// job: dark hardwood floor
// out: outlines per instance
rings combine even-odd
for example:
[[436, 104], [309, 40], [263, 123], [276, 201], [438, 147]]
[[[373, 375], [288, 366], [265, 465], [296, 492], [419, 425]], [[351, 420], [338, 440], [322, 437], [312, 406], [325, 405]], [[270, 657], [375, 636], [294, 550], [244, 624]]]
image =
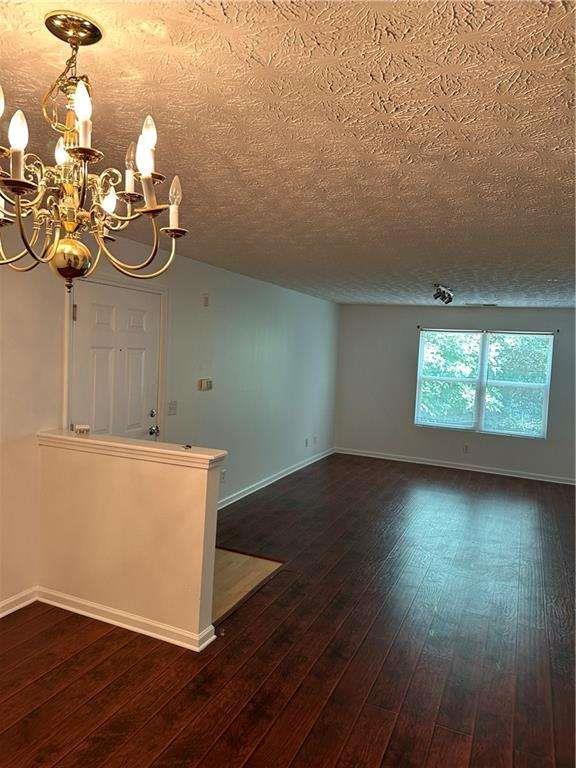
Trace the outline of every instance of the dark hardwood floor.
[[287, 561], [277, 574], [218, 626], [219, 638], [200, 655], [37, 602], [0, 620], [0, 767], [56, 766], [60, 768], [179, 768], [183, 766], [273, 768], [366, 768], [408, 766], [419, 768], [563, 768], [574, 766], [573, 629], [574, 488], [565, 486], [348, 456], [333, 456], [286, 478], [220, 512], [218, 545]]

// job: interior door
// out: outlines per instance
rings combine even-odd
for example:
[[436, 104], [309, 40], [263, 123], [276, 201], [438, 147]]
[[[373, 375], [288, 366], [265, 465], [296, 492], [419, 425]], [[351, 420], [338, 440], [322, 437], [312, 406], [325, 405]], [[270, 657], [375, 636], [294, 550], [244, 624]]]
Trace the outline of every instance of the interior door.
[[161, 296], [150, 292], [89, 282], [75, 283], [71, 379], [71, 423], [88, 424], [92, 434], [110, 434], [142, 439], [159, 439], [158, 396]]

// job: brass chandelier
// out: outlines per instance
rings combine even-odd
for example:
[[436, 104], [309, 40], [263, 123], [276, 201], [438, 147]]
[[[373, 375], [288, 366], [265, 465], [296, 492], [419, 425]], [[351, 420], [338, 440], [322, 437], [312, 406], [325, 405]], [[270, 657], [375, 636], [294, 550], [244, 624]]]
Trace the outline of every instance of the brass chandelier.
[[[154, 157], [157, 135], [152, 116], [147, 117], [137, 144], [132, 143], [127, 150], [124, 175], [115, 168], [108, 168], [99, 173], [90, 172], [88, 168], [103, 160], [103, 153], [91, 146], [92, 112], [91, 85], [87, 76], [76, 74], [78, 47], [98, 42], [102, 36], [100, 28], [90, 19], [77, 13], [59, 11], [48, 15], [44, 22], [50, 32], [70, 45], [71, 53], [63, 71], [50, 87], [42, 102], [43, 117], [60, 136], [55, 146], [55, 165], [45, 165], [37, 155], [25, 152], [28, 141], [28, 127], [22, 110], [16, 111], [11, 120], [8, 133], [10, 149], [0, 147], [0, 158], [9, 158], [9, 172], [0, 166], [0, 228], [17, 225], [23, 249], [14, 255], [6, 255], [0, 238], [0, 264], [25, 273], [46, 262], [65, 280], [69, 291], [74, 279], [91, 275], [97, 267], [102, 253], [121, 274], [141, 279], [155, 278], [166, 271], [174, 260], [176, 240], [188, 232], [179, 226], [179, 207], [182, 197], [179, 179], [175, 176], [169, 191], [169, 205], [158, 203], [154, 186], [165, 181], [165, 177], [155, 171]], [[149, 257], [137, 264], [129, 264], [114, 256], [108, 247], [116, 234], [143, 216], [149, 217], [152, 229], [152, 245]], [[171, 240], [171, 249], [167, 261], [155, 271], [143, 271], [152, 265], [159, 251], [159, 231]], [[158, 217], [169, 210], [169, 225], [158, 229]], [[95, 242], [94, 253], [82, 240], [90, 235]], [[0, 118], [4, 110], [4, 97], [0, 86]], [[65, 113], [61, 121], [58, 106], [59, 101], [64, 103]], [[135, 182], [139, 182], [143, 193], [135, 191]], [[119, 202], [123, 207], [122, 213], [115, 213]]]

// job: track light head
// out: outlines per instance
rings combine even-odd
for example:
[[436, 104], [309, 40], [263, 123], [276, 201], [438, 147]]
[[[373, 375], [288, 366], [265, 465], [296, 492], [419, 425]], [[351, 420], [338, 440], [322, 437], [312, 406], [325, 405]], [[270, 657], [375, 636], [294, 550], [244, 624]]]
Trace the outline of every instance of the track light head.
[[446, 305], [450, 304], [453, 300], [453, 291], [450, 289], [436, 282], [433, 286], [435, 290], [433, 294], [433, 299], [442, 301]]

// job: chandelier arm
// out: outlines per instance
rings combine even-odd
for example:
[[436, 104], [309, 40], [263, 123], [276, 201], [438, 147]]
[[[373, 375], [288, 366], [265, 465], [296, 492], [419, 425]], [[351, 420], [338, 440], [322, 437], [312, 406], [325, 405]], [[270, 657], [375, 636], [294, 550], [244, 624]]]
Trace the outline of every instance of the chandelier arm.
[[17, 266], [9, 262], [9, 267], [14, 270], [20, 272], [26, 272], [30, 271], [40, 265], [40, 261], [35, 261], [30, 264], [25, 266]]
[[[16, 216], [14, 212], [7, 210], [4, 206], [4, 210], [2, 212], [6, 218], [10, 219], [12, 222], [16, 217]], [[10, 199], [9, 201], [0, 191], [0, 198], [1, 198], [6, 202], [7, 202], [11, 203]], [[24, 217], [26, 214], [26, 212], [23, 212]]]
[[[113, 267], [118, 271], [125, 275], [138, 279], [152, 279], [161, 275], [169, 269], [175, 256], [176, 248], [176, 241], [173, 237], [171, 251], [168, 260], [162, 267], [154, 272], [146, 274], [137, 274], [133, 271], [126, 269], [115, 262], [116, 260], [111, 261]], [[108, 257], [109, 253], [99, 235], [95, 235], [96, 239], [100, 247]]]
[[6, 202], [15, 207], [15, 199], [11, 198], [0, 186], [0, 197]]
[[43, 184], [39, 185], [37, 196], [30, 200], [23, 200], [21, 204], [23, 209], [24, 209], [24, 213], [29, 210], [33, 208], [40, 202], [46, 190]]
[[[38, 192], [34, 198], [30, 200], [22, 200], [21, 205], [23, 210], [21, 215], [26, 216], [30, 213], [32, 208], [38, 204], [45, 193], [45, 188], [43, 184], [39, 185]], [[16, 205], [16, 199], [7, 194], [0, 184], [0, 196], [3, 200], [14, 208]], [[10, 211], [4, 210], [4, 213], [11, 217], [15, 218], [16, 214]]]
[[[41, 256], [38, 256], [33, 249], [32, 244], [29, 240], [24, 230], [21, 213], [19, 196], [16, 200], [16, 210], [18, 226], [21, 238], [27, 252], [38, 262], [46, 262], [50, 261], [56, 249], [53, 250], [52, 255], [46, 256], [50, 246], [50, 232], [48, 227], [46, 227], [46, 234], [43, 248]], [[60, 227], [57, 227], [56, 245], [59, 240]]]
[[122, 226], [115, 226], [113, 225], [108, 228], [116, 230], [121, 228], [125, 228], [129, 223], [138, 219], [144, 214], [140, 213], [131, 214], [131, 207], [129, 207], [126, 216], [121, 216], [115, 213], [111, 214], [107, 214], [109, 218], [113, 219], [122, 224]]
[[110, 252], [98, 231], [94, 232], [94, 236], [97, 241], [99, 246], [110, 261], [115, 266], [121, 267], [129, 271], [124, 274], [132, 274], [133, 271], [138, 271], [147, 267], [154, 261], [158, 252], [159, 243], [158, 230], [157, 224], [155, 219], [151, 218], [154, 235], [154, 239], [150, 255], [144, 261], [139, 264], [133, 265], [124, 262], [118, 259]]
[[[25, 256], [28, 252], [25, 248], [19, 253], [11, 257], [7, 257], [2, 245], [1, 238], [0, 239], [0, 266], [13, 263], [19, 260]], [[35, 227], [30, 241], [30, 245], [34, 246], [38, 238], [40, 229]]]
[[125, 221], [127, 222], [114, 224], [114, 223], [111, 224], [106, 228], [110, 231], [115, 232], [119, 232], [123, 231], [129, 226], [130, 222], [131, 221]]
[[120, 223], [118, 225], [110, 224], [107, 228], [111, 230], [118, 231], [127, 227], [129, 223], [142, 217], [143, 213], [131, 213], [131, 206], [129, 203], [127, 209], [128, 216], [121, 216], [115, 213], [109, 213], [105, 211], [100, 203], [96, 203], [91, 210], [91, 214], [97, 211], [102, 211], [107, 219], [111, 219]]

